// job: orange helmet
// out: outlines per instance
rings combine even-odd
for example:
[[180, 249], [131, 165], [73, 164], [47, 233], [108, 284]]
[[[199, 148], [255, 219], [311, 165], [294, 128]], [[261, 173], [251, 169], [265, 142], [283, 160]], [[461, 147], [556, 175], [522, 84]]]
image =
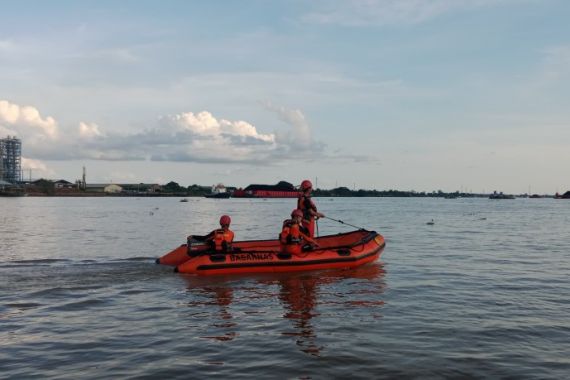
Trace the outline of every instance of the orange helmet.
[[291, 217], [295, 218], [296, 217], [303, 217], [303, 213], [300, 209], [296, 209], [292, 211], [291, 216]]
[[306, 190], [310, 188], [312, 188], [312, 184], [310, 180], [303, 180], [301, 184], [301, 190]]
[[230, 216], [226, 215], [222, 215], [220, 219], [220, 225], [228, 225], [228, 227], [231, 223], [231, 219]]

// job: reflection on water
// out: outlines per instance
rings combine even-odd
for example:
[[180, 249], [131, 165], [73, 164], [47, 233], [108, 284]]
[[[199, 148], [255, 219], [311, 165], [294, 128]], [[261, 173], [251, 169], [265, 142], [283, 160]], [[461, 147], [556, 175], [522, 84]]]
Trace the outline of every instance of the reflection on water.
[[[327, 309], [337, 306], [344, 310], [350, 307], [352, 316], [357, 308], [367, 309], [366, 314], [372, 318], [381, 318], [380, 308], [385, 304], [381, 298], [386, 286], [384, 277], [385, 271], [382, 264], [376, 263], [348, 270], [335, 270], [315, 272], [270, 274], [245, 277], [240, 276], [208, 277], [181, 275], [187, 283], [187, 289], [192, 300], [186, 304], [192, 309], [193, 315], [203, 318], [213, 333], [200, 337], [223, 342], [231, 341], [239, 336], [239, 318], [232, 314], [232, 304], [236, 302], [235, 309], [242, 311], [240, 304], [256, 303], [262, 298], [269, 302], [277, 302], [283, 309], [281, 316], [290, 323], [281, 327], [280, 335], [292, 338], [300, 351], [313, 356], [320, 356], [325, 347], [318, 343], [318, 335], [320, 319], [319, 305], [324, 305]], [[253, 283], [243, 284], [239, 282], [240, 278]], [[255, 311], [247, 311], [243, 314], [255, 314]], [[212, 313], [212, 306], [216, 306], [216, 311]]]
[[[294, 331], [285, 331], [281, 334], [294, 337], [297, 345], [301, 351], [311, 355], [319, 356], [323, 347], [317, 344], [317, 332], [319, 320], [318, 304], [333, 303], [323, 296], [328, 286], [332, 284], [354, 279], [368, 280], [365, 290], [361, 288], [356, 294], [350, 294], [351, 298], [364, 294], [368, 297], [375, 298], [383, 292], [385, 286], [383, 281], [384, 269], [378, 264], [360, 267], [350, 270], [326, 272], [322, 276], [311, 274], [298, 274], [277, 280], [280, 286], [279, 298], [284, 309], [283, 318], [291, 320]], [[372, 300], [351, 300], [341, 302], [354, 307], [370, 306], [374, 305], [381, 306], [384, 301]], [[347, 295], [341, 290], [340, 294], [336, 292], [336, 297], [343, 298]], [[382, 277], [382, 281], [377, 280]]]
[[[219, 306], [219, 321], [211, 325], [215, 328], [222, 329], [230, 329], [232, 330], [238, 325], [232, 321], [234, 319], [229, 309], [229, 305], [232, 303], [233, 297], [233, 290], [229, 287], [220, 287], [210, 288], [206, 287], [202, 290], [211, 294], [213, 299], [215, 304]], [[206, 336], [202, 338], [215, 339], [221, 341], [233, 340], [238, 334], [236, 331], [232, 331], [220, 336]]]
[[303, 352], [317, 356], [322, 348], [315, 343], [316, 339], [315, 329], [310, 320], [314, 317], [318, 317], [319, 313], [314, 310], [317, 304], [318, 282], [318, 277], [295, 277], [279, 280], [280, 287], [279, 298], [285, 310], [283, 317], [291, 320], [295, 331], [293, 332], [282, 332], [283, 335], [287, 335], [295, 337], [296, 343]]

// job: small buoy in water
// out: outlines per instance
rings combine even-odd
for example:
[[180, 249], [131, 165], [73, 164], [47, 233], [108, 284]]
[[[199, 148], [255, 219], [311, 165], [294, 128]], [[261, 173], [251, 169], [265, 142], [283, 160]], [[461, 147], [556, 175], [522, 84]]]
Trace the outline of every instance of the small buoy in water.
[[433, 219], [430, 220], [432, 221], [425, 223], [428, 225], [434, 225], [435, 223]]
[[151, 211], [150, 210], [149, 215], [153, 216], [151, 215], [153, 215], [155, 214]]
[[486, 220], [487, 218], [485, 216], [484, 218], [480, 218], [480, 220]]

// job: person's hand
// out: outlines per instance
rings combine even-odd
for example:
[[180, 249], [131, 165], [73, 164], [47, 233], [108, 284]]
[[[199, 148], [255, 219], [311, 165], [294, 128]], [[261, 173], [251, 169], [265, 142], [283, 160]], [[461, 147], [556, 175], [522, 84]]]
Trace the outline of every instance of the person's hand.
[[320, 218], [324, 218], [325, 216], [323, 213], [317, 212], [317, 216]]

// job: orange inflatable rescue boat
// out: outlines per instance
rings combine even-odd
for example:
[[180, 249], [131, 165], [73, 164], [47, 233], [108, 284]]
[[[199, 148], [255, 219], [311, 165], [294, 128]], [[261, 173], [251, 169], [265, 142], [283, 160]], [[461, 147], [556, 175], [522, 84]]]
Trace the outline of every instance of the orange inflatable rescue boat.
[[319, 246], [298, 256], [281, 252], [279, 240], [262, 240], [233, 242], [233, 252], [223, 253], [213, 252], [204, 244], [191, 245], [191, 250], [184, 244], [156, 260], [157, 264], [175, 266], [175, 272], [207, 275], [218, 274], [259, 273], [316, 270], [338, 268], [352, 268], [375, 261], [379, 258], [385, 246], [385, 241], [383, 236], [373, 231], [360, 230], [351, 232], [315, 238]]

